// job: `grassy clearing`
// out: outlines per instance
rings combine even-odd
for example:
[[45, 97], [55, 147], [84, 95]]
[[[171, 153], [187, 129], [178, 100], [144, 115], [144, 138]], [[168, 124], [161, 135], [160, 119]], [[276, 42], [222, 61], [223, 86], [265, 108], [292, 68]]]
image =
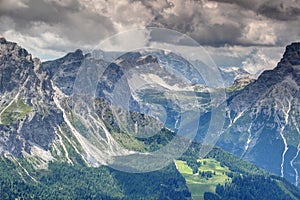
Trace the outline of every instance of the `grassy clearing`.
[[[225, 184], [225, 183], [230, 181], [230, 178], [225, 174], [231, 171], [227, 167], [223, 166], [221, 166], [219, 162], [214, 159], [208, 158], [210, 159], [200, 159], [201, 165], [198, 173], [194, 174], [192, 174], [192, 169], [187, 165], [185, 161], [177, 160], [175, 162], [177, 168], [181, 174], [182, 174], [186, 181], [188, 187], [192, 194], [193, 199], [198, 200], [203, 200], [204, 198], [204, 193], [207, 192], [215, 192], [215, 189], [218, 184]], [[200, 172], [209, 172], [207, 171], [215, 172], [215, 174], [211, 178], [207, 178], [199, 176], [199, 173]]]
[[29, 106], [23, 103], [24, 102], [20, 99], [18, 99], [18, 100], [14, 102], [2, 112], [1, 117], [0, 115], [1, 120], [1, 124], [5, 125], [9, 125], [14, 123], [18, 121], [19, 120], [24, 120], [27, 114], [28, 114], [32, 111], [32, 107]]

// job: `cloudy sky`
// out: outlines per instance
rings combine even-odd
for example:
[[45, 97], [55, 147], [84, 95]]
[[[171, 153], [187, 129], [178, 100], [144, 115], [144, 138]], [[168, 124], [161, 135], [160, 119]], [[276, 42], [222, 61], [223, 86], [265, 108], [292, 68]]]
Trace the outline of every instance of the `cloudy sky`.
[[233, 66], [242, 67], [253, 73], [269, 68], [273, 68], [280, 59], [286, 45], [300, 40], [300, 0], [184, 0], [51, 0], [0, 0], [0, 34], [9, 40], [14, 41], [26, 48], [35, 56], [44, 60], [58, 58], [68, 52], [79, 48], [84, 49], [92, 49], [94, 44], [115, 34], [134, 29], [148, 27], [159, 27], [171, 29], [185, 34], [197, 41], [200, 45], [204, 46], [213, 58], [217, 65], [227, 67]]

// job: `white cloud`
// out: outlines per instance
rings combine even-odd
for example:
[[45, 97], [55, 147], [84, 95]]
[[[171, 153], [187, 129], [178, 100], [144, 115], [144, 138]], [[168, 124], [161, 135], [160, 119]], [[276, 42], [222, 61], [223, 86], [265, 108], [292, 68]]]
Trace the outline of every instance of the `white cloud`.
[[27, 49], [35, 58], [37, 54], [39, 58], [43, 60], [54, 59], [62, 56], [66, 53], [63, 49], [61, 50], [55, 49], [54, 51], [52, 48], [48, 48], [46, 47], [50, 44], [47, 42], [50, 38], [55, 38], [56, 42], [63, 42], [63, 40], [50, 35], [52, 33], [45, 33], [40, 37], [33, 37], [25, 35], [23, 35], [13, 30], [9, 30], [4, 33], [4, 35], [7, 40], [14, 41], [18, 41], [18, 44]]
[[[270, 54], [270, 49], [264, 49], [262, 50], [254, 49], [252, 53], [243, 61], [242, 62], [242, 68], [244, 69], [250, 73], [259, 75], [262, 71], [275, 68], [277, 64], [280, 60], [281, 55], [280, 50], [274, 51], [274, 49], [273, 50], [273, 54]], [[268, 51], [268, 55], [267, 53]]]
[[125, 31], [118, 34], [112, 36], [100, 42], [100, 44], [95, 47], [95, 48], [107, 51], [119, 51], [126, 52], [133, 51], [139, 49], [147, 48], [149, 43], [150, 35], [149, 37], [150, 32], [148, 30], [140, 29], [134, 29], [136, 30]]
[[[214, 59], [220, 65], [248, 66], [249, 70], [252, 61], [246, 60], [247, 56], [254, 57], [253, 50], [256, 46], [262, 50], [266, 46], [283, 49], [285, 45], [299, 39], [300, 28], [299, 23], [299, 17], [297, 9], [299, 0], [275, 0], [270, 4], [257, 0], [252, 1], [218, 0], [171, 0], [94, 0], [3, 0], [0, 9], [0, 33], [9, 39], [19, 43], [30, 50], [36, 56], [44, 58], [51, 58], [79, 48], [86, 49], [91, 49], [101, 41], [117, 33], [147, 26], [155, 26], [172, 29], [186, 34], [205, 46], [213, 52]], [[263, 51], [257, 54], [262, 64], [271, 65], [267, 58], [277, 60], [277, 52], [270, 50], [276, 56], [268, 55]], [[139, 45], [145, 36], [133, 36], [123, 39], [132, 46]], [[278, 13], [279, 17], [273, 16], [272, 12]], [[159, 36], [164, 39], [164, 35]], [[262, 55], [266, 55], [265, 59]]]
[[1, 4], [1, 9], [10, 10], [14, 10], [22, 8], [28, 8], [28, 6], [26, 4], [26, 0], [3, 0], [3, 2], [0, 2]]
[[260, 45], [274, 45], [277, 43], [277, 39], [275, 30], [270, 21], [253, 21], [246, 25], [245, 29], [244, 27], [243, 35], [241, 39], [243, 41], [246, 43], [252, 43]]

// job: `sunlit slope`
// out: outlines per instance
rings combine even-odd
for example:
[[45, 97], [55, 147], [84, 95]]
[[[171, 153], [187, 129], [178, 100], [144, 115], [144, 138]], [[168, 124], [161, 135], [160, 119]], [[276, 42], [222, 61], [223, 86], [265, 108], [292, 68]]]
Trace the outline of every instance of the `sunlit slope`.
[[[210, 192], [214, 193], [217, 185], [220, 184], [225, 184], [225, 183], [230, 181], [230, 176], [229, 178], [227, 174], [231, 172], [228, 168], [229, 167], [221, 166], [220, 162], [216, 161], [215, 159], [209, 158], [207, 159], [199, 159], [198, 162], [201, 163], [197, 173], [193, 174], [193, 170], [187, 165], [186, 161], [176, 160], [175, 161], [176, 166], [180, 173], [182, 174], [186, 181], [188, 187], [192, 194], [193, 199], [204, 199], [204, 193], [206, 192]], [[210, 178], [210, 174], [211, 172], [211, 176]]]

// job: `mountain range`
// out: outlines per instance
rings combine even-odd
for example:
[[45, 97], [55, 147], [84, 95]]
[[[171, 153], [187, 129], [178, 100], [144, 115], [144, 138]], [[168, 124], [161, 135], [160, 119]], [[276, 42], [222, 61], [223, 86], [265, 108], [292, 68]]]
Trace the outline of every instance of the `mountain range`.
[[[104, 59], [95, 59], [89, 54], [85, 54], [79, 49], [57, 60], [44, 62], [33, 58], [27, 51], [16, 44], [0, 38], [0, 146], [2, 173], [1, 178], [9, 180], [2, 185], [7, 185], [11, 180], [16, 181], [10, 189], [15, 198], [29, 194], [36, 197], [42, 194], [33, 191], [53, 190], [55, 194], [78, 197], [77, 193], [62, 194], [59, 188], [68, 187], [68, 183], [56, 178], [57, 176], [68, 177], [72, 174], [80, 174], [86, 171], [82, 178], [82, 183], [86, 191], [91, 191], [85, 186], [89, 181], [89, 177], [96, 174], [113, 185], [110, 189], [99, 189], [91, 199], [146, 199], [154, 194], [153, 199], [190, 199], [192, 190], [185, 175], [172, 161], [165, 169], [143, 175], [130, 175], [105, 167], [110, 164], [115, 156], [127, 157], [144, 152], [154, 152], [168, 144], [178, 134], [185, 137], [189, 129], [180, 132], [177, 124], [184, 121], [179, 115], [194, 109], [201, 109], [200, 123], [195, 143], [199, 139], [210, 123], [211, 109], [208, 90], [215, 90], [203, 86], [202, 78], [187, 64], [185, 60], [174, 54], [169, 54], [165, 58], [163, 52], [134, 52], [123, 55], [110, 64]], [[227, 98], [226, 102], [225, 123], [217, 145], [235, 156], [214, 148], [207, 158], [197, 158], [194, 147], [189, 147], [183, 157], [177, 158], [192, 168], [197, 159], [214, 159], [209, 161], [221, 163], [223, 167], [228, 167], [228, 179], [233, 184], [249, 181], [249, 190], [258, 179], [268, 187], [275, 187], [283, 196], [276, 199], [300, 199], [298, 188], [282, 179], [285, 178], [297, 186], [299, 182], [300, 159], [298, 155], [300, 150], [299, 114], [300, 56], [300, 43], [293, 43], [287, 47], [283, 57], [274, 70], [265, 71], [255, 80], [237, 80], [233, 86], [226, 90]], [[167, 73], [163, 58], [172, 62], [178, 70], [193, 82], [181, 82], [178, 77]], [[132, 196], [139, 182], [146, 177], [145, 185], [150, 189], [145, 194], [136, 192], [136, 196]], [[208, 190], [205, 199], [215, 198], [224, 199], [228, 198], [227, 193], [216, 192]], [[184, 106], [179, 104], [189, 98], [196, 91], [197, 107], [193, 107], [188, 104]], [[227, 78], [227, 85], [236, 77], [235, 72], [223, 70], [221, 76]], [[100, 183], [98, 179], [93, 180], [91, 187], [104, 186], [106, 181]], [[171, 98], [168, 91], [177, 91], [181, 98], [177, 99]], [[77, 76], [81, 73], [92, 77], [94, 81], [87, 83], [84, 76]], [[236, 186], [228, 184], [221, 190], [232, 191]], [[162, 107], [158, 106], [146, 106], [153, 102], [164, 106], [165, 113], [160, 112]], [[5, 174], [7, 169], [13, 172], [9, 179]], [[243, 178], [229, 175], [229, 173], [243, 174]], [[124, 100], [130, 103], [115, 109]], [[142, 131], [146, 138], [139, 137], [137, 129]], [[124, 82], [122, 78], [125, 71], [129, 79]], [[137, 80], [143, 82], [137, 87], [132, 87]], [[76, 185], [76, 180], [71, 179], [70, 187]], [[13, 193], [15, 187], [21, 193]], [[135, 72], [139, 72], [140, 77], [135, 77]], [[116, 112], [121, 118], [113, 117]], [[94, 66], [89, 69], [81, 66]], [[250, 162], [263, 169], [258, 169]], [[36, 182], [43, 183], [36, 187]], [[241, 160], [237, 157], [242, 158], [250, 163]], [[151, 135], [155, 131], [158, 135]], [[184, 62], [186, 67], [181, 68]]]

